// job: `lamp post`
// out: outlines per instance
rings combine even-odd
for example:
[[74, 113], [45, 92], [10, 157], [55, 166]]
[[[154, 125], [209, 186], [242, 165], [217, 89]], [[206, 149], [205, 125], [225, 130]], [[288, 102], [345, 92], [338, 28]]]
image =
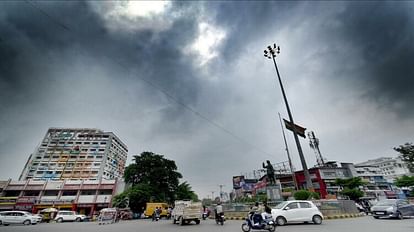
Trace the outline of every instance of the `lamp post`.
[[268, 58], [273, 60], [281, 90], [284, 100], [289, 118], [291, 124], [293, 128], [293, 132], [300, 159], [304, 173], [306, 181], [306, 185], [307, 189], [312, 190], [313, 190], [313, 186], [312, 183], [306, 163], [300, 143], [294, 122], [289, 106], [288, 102], [278, 69], [275, 59], [276, 55], [280, 53], [280, 47], [275, 45], [274, 43], [273, 48], [270, 44], [265, 51], [264, 49], [264, 56]]

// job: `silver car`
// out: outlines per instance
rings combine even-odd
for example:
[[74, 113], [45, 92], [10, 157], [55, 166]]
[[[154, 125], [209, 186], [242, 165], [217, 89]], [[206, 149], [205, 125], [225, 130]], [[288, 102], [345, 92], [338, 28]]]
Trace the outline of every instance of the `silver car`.
[[395, 218], [402, 219], [405, 217], [410, 216], [414, 216], [414, 205], [408, 204], [410, 203], [406, 200], [400, 199], [389, 199], [385, 200], [382, 200], [375, 204], [371, 209], [372, 214], [375, 219], [382, 218]]

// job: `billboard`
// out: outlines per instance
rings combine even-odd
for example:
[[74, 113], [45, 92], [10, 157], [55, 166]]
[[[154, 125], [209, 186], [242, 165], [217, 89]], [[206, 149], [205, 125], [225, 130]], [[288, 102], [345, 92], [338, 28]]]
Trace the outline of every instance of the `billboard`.
[[244, 186], [245, 184], [244, 176], [233, 176], [233, 189], [238, 189], [242, 188], [243, 184]]

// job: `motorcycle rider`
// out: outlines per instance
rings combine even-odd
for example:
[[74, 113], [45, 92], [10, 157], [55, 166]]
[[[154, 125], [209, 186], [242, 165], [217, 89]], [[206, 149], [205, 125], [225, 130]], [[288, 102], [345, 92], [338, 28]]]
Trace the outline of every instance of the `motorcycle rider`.
[[262, 219], [265, 220], [270, 216], [271, 218], [271, 209], [267, 204], [267, 202], [264, 202], [263, 204], [264, 208], [264, 212], [260, 215], [262, 215]]
[[259, 225], [262, 221], [263, 218], [261, 214], [262, 210], [259, 204], [259, 202], [256, 202], [254, 206], [251, 207], [250, 216], [251, 221], [256, 225]]
[[218, 220], [218, 218], [224, 215], [223, 206], [222, 208], [221, 202], [218, 202], [216, 207], [215, 209], [216, 213], [215, 218], [216, 216], [216, 220]]

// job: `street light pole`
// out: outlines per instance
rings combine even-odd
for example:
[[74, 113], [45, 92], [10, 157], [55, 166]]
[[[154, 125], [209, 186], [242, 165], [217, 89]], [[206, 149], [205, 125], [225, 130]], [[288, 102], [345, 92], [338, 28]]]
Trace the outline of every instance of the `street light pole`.
[[274, 45], [273, 47], [269, 45], [265, 51], [264, 49], [264, 56], [268, 58], [273, 60], [281, 90], [284, 100], [288, 114], [290, 122], [293, 128], [293, 131], [294, 137], [299, 155], [304, 173], [306, 181], [306, 185], [307, 189], [313, 190], [313, 186], [312, 183], [306, 163], [300, 143], [294, 122], [289, 106], [288, 102], [278, 69], [275, 59], [276, 55], [280, 53], [280, 47], [275, 44]]

